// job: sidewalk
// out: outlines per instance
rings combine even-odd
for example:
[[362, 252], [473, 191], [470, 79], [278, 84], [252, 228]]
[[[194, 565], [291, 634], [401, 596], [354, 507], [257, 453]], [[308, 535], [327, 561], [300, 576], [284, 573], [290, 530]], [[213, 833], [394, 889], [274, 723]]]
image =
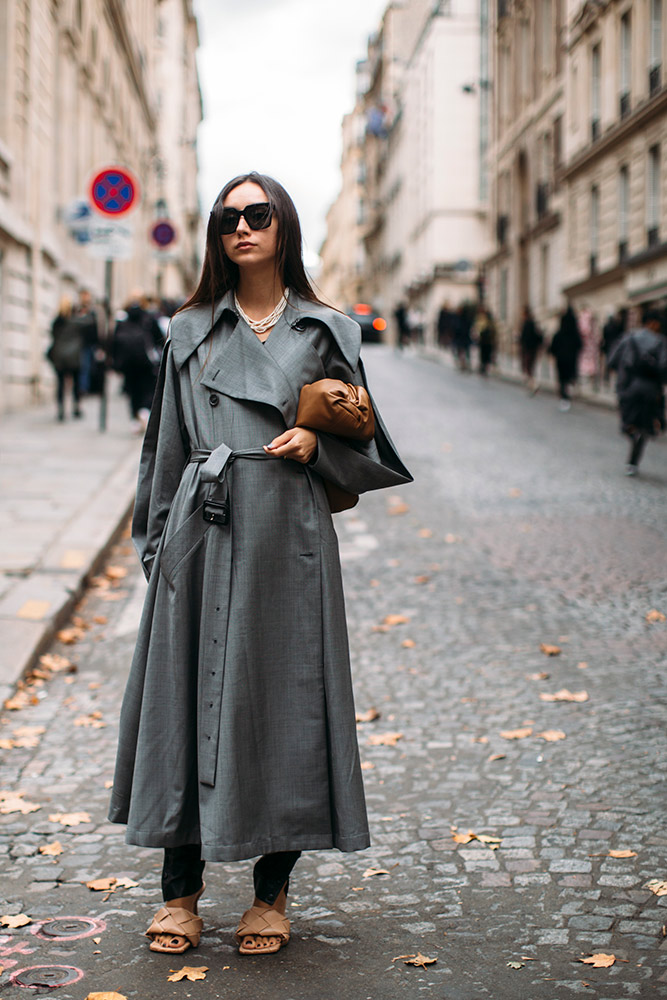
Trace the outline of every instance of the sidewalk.
[[[580, 380], [571, 388], [572, 400], [614, 410], [618, 407], [616, 397], [611, 385], [596, 390], [586, 382]], [[524, 380], [518, 358], [512, 358], [507, 355], [498, 355], [497, 361], [488, 374], [502, 380], [522, 385]], [[558, 385], [550, 358], [542, 354], [536, 368], [536, 378], [539, 390], [558, 395]], [[433, 345], [427, 345], [417, 348], [422, 355], [452, 368], [456, 367], [455, 360], [451, 350], [446, 350]], [[472, 351], [473, 373], [477, 362], [476, 351]]]
[[107, 431], [98, 430], [100, 399], [93, 396], [83, 402], [84, 419], [55, 422], [55, 403], [4, 416], [0, 429], [0, 645], [0, 698], [4, 699], [18, 679], [50, 642], [56, 629], [66, 620], [82, 592], [87, 577], [93, 573], [130, 512], [133, 503], [141, 441], [132, 434], [126, 398], [120, 395], [117, 377], [109, 377]]

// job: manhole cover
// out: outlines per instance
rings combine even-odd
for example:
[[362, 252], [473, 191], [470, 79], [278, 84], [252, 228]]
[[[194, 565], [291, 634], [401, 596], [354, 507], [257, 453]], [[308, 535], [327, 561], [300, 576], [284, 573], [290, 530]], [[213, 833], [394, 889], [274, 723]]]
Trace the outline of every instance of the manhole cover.
[[11, 981], [19, 986], [30, 987], [58, 987], [76, 982], [83, 977], [83, 971], [74, 967], [73, 966], [37, 966], [19, 970], [11, 975]]
[[71, 915], [58, 918], [49, 919], [39, 923], [34, 924], [31, 928], [32, 933], [43, 939], [63, 939], [71, 940], [83, 938], [102, 933], [106, 928], [106, 924], [103, 920], [75, 915]]

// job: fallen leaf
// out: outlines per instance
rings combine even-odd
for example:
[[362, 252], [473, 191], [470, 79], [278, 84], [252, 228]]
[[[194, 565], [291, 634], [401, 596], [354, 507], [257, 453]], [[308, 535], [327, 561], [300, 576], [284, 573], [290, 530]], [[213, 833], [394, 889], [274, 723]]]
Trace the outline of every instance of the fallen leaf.
[[483, 835], [476, 835], [476, 839], [480, 842], [488, 846], [492, 850], [497, 850], [503, 839], [481, 834]]
[[651, 609], [645, 616], [645, 620], [649, 623], [661, 623], [667, 621], [667, 616], [663, 613], [655, 609]]
[[368, 868], [363, 874], [364, 879], [380, 875], [390, 875], [390, 871], [383, 869]]
[[427, 584], [430, 580], [430, 576], [426, 575], [421, 575], [414, 578], [414, 584]]
[[511, 961], [506, 963], [507, 967], [517, 970], [525, 967], [525, 962], [519, 961]]
[[405, 964], [424, 968], [428, 965], [437, 963], [437, 958], [430, 958], [425, 956], [420, 953], [415, 954], [405, 955], [398, 956], [392, 959], [392, 962], [403, 960]]
[[209, 967], [190, 967], [186, 966], [178, 970], [169, 970], [171, 974], [166, 979], [171, 982], [177, 982], [186, 979], [193, 982], [198, 980], [202, 980], [206, 979], [206, 973]]
[[476, 743], [484, 744], [488, 744], [489, 740], [487, 736], [483, 736], [479, 737], [473, 737], [473, 742]]
[[667, 895], [667, 881], [654, 879], [644, 884], [644, 888], [648, 889], [656, 895], [659, 896]]
[[18, 690], [16, 693], [5, 701], [3, 707], [9, 711], [18, 711], [32, 704], [37, 703], [37, 699], [32, 696], [28, 690], [24, 688]]
[[497, 753], [489, 756], [487, 759], [488, 762], [492, 762], [506, 758], [506, 754]]
[[540, 645], [540, 649], [545, 655], [550, 656], [555, 656], [559, 655], [562, 651], [559, 646], [542, 643]]
[[584, 702], [588, 700], [588, 693], [585, 691], [572, 692], [564, 688], [553, 694], [543, 692], [539, 694], [540, 699], [546, 702], [558, 702], [562, 701], [571, 702]]
[[111, 565], [106, 567], [105, 572], [106, 577], [110, 580], [119, 580], [124, 578], [127, 574], [128, 570], [124, 567]]
[[127, 1000], [126, 996], [116, 992], [93, 992], [88, 994], [85, 1000]]
[[59, 654], [45, 654], [39, 657], [39, 663], [48, 670], [54, 672], [59, 672], [69, 670], [73, 666], [72, 661], [66, 657]]
[[612, 966], [616, 959], [614, 954], [598, 953], [586, 958], [580, 959], [578, 960], [584, 964], [588, 964], [596, 968], [606, 968]]
[[607, 857], [610, 858], [637, 858], [637, 851], [610, 851]]
[[46, 730], [44, 726], [37, 725], [33, 726], [21, 726], [13, 730], [13, 736], [20, 739], [27, 738], [35, 738], [43, 734]]
[[540, 680], [545, 680], [549, 678], [550, 673], [543, 671], [528, 674], [526, 679], [539, 681]]
[[451, 533], [447, 533], [444, 537], [445, 544], [454, 544], [461, 541], [460, 537], [456, 535]]
[[49, 821], [59, 823], [64, 826], [77, 826], [77, 825], [90, 822], [90, 815], [86, 812], [79, 812], [77, 813], [57, 813], [48, 815]]
[[93, 939], [92, 939], [95, 944], [99, 944], [101, 942], [102, 938], [100, 937], [93, 937]]
[[564, 732], [557, 730], [548, 730], [536, 734], [537, 738], [541, 738], [549, 742], [553, 742], [561, 740], [566, 738], [566, 734]]
[[74, 721], [74, 725], [95, 728], [104, 728], [107, 724], [103, 720], [101, 711], [93, 711], [87, 715], [77, 717]]
[[520, 497], [522, 495], [522, 491], [520, 489], [516, 488], [511, 488], [508, 492], [508, 496], [514, 498]]
[[94, 624], [105, 625], [108, 623], [108, 618], [104, 615], [96, 615], [93, 619]]
[[356, 723], [362, 723], [375, 721], [381, 717], [381, 713], [376, 708], [372, 707], [365, 712], [356, 713]]
[[466, 844], [472, 842], [476, 837], [472, 831], [468, 831], [468, 833], [466, 834], [453, 833], [452, 838], [456, 843], [461, 844]]
[[76, 626], [71, 626], [57, 632], [57, 639], [62, 643], [66, 645], [74, 644], [84, 637], [85, 633], [84, 630]]
[[81, 617], [75, 614], [72, 618], [72, 624], [76, 627], [86, 631], [90, 629], [90, 624]]
[[383, 620], [383, 624], [390, 626], [401, 624], [408, 623], [410, 619], [406, 616], [401, 614], [388, 614]]
[[399, 732], [389, 732], [382, 734], [376, 734], [369, 736], [367, 743], [372, 746], [395, 746], [399, 740], [403, 738], [403, 733]]
[[433, 535], [433, 531], [427, 528], [419, 529], [418, 535], [422, 538], [431, 538]]
[[25, 814], [39, 810], [41, 806], [37, 804], [24, 800], [23, 797], [26, 793], [22, 791], [0, 791], [0, 813], [7, 814], [18, 812]]
[[113, 892], [117, 889], [135, 887], [139, 884], [135, 881], [126, 877], [107, 877], [89, 881], [85, 883], [88, 888], [94, 891], [102, 891]]
[[9, 928], [19, 928], [32, 923], [32, 919], [24, 913], [16, 915], [6, 915], [0, 917], [0, 924]]
[[389, 507], [387, 511], [389, 515], [394, 516], [402, 515], [408, 512], [410, 509], [409, 505], [405, 503], [398, 503]]
[[63, 848], [59, 840], [48, 844], [42, 845], [39, 848], [39, 853], [48, 856], [57, 856], [63, 853]]
[[405, 639], [401, 644], [402, 647], [407, 648], [412, 648], [416, 646], [416, 642], [414, 640], [410, 639]]
[[533, 731], [532, 727], [518, 728], [520, 729], [500, 731], [500, 736], [507, 740], [515, 740], [527, 738], [528, 736], [532, 735]]
[[582, 661], [577, 664], [578, 669], [588, 669], [588, 664], [586, 661]]
[[375, 766], [372, 762], [368, 761], [365, 761], [361, 763], [361, 770], [370, 770], [375, 768]]

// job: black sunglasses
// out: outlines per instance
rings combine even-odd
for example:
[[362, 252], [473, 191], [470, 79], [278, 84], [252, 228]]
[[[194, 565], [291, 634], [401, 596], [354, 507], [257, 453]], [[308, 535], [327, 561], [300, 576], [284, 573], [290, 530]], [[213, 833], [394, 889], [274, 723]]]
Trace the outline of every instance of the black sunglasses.
[[241, 210], [230, 207], [225, 207], [222, 212], [221, 219], [221, 234], [228, 235], [234, 233], [238, 226], [241, 216], [243, 216], [251, 230], [263, 230], [270, 226], [272, 219], [272, 206], [267, 202], [248, 205]]

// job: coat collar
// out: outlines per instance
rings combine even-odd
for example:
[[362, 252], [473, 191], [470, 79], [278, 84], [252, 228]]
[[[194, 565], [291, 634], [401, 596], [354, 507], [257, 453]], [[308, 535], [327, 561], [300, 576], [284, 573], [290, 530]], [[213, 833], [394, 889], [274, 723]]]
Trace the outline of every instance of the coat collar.
[[[319, 323], [328, 328], [345, 359], [353, 370], [357, 369], [361, 343], [360, 328], [354, 320], [323, 304], [308, 302], [291, 292], [285, 318], [293, 329], [304, 329], [310, 320]], [[178, 371], [227, 311], [234, 320], [239, 319], [233, 304], [233, 293], [230, 289], [216, 304], [212, 319], [209, 306], [197, 305], [177, 314], [170, 323], [171, 351]]]

